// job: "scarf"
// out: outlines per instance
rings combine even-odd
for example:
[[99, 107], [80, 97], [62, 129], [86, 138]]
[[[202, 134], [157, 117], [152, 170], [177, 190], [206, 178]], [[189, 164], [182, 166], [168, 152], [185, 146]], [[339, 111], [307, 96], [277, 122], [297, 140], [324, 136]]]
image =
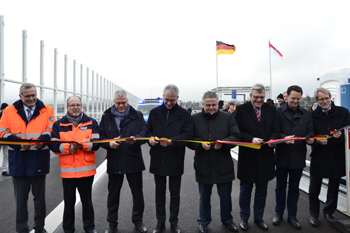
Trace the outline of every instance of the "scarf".
[[82, 120], [83, 116], [83, 111], [80, 116], [76, 118], [71, 117], [68, 112], [67, 112], [66, 116], [69, 122], [71, 122], [76, 128], [81, 120]]
[[130, 106], [129, 104], [125, 112], [121, 112], [123, 113], [118, 112], [118, 111], [115, 106], [112, 106], [111, 109], [111, 113], [114, 117], [117, 127], [120, 133], [120, 124], [125, 117], [129, 115], [130, 110]]

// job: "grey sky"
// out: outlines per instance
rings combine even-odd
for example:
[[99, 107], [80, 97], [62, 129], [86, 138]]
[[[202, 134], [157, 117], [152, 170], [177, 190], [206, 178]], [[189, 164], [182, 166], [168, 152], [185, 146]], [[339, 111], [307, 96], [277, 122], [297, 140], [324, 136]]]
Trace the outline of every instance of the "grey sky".
[[[87, 1], [40, 1], [36, 0], [24, 1], [1, 0], [0, 15], [4, 15], [6, 24], [5, 57], [8, 61], [5, 68], [7, 78], [20, 76], [20, 64], [21, 32], [22, 28], [28, 30], [28, 47], [33, 46], [32, 52], [36, 59], [39, 55], [39, 40], [45, 40], [46, 58], [53, 60], [53, 48], [57, 48], [60, 56], [67, 54], [70, 61], [74, 59], [95, 71], [141, 98], [157, 97], [161, 95], [165, 84], [174, 83], [180, 88], [180, 100], [200, 100], [204, 92], [216, 87], [216, 39], [236, 46], [236, 52], [232, 55], [218, 55], [218, 64], [219, 86], [247, 86], [258, 82], [266, 85], [270, 85], [268, 39], [284, 55], [283, 60], [276, 56], [271, 56], [273, 94], [273, 98], [293, 84], [299, 85], [304, 89], [304, 93], [311, 95], [317, 86], [317, 77], [325, 70], [340, 66], [350, 67], [350, 30], [350, 2], [338, 0], [332, 1], [256, 1], [188, 1]], [[33, 78], [38, 77], [39, 68], [31, 68], [27, 74]], [[46, 75], [51, 75], [50, 62], [46, 62]], [[12, 64], [18, 62], [17, 68]], [[16, 45], [9, 44], [16, 41]]]

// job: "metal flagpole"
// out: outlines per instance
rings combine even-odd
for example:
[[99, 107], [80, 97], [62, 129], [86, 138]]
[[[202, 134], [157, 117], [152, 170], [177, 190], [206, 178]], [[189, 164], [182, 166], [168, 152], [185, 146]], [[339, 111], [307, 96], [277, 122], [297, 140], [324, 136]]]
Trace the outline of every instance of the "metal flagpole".
[[269, 42], [269, 60], [270, 74], [270, 98], [273, 99], [272, 96], [272, 82], [271, 67], [271, 60], [270, 45], [270, 39]]
[[220, 95], [218, 87], [218, 67], [217, 52], [217, 47], [216, 49], [217, 43], [217, 39], [216, 42], [215, 46], [216, 56], [216, 80], [217, 94], [220, 100]]

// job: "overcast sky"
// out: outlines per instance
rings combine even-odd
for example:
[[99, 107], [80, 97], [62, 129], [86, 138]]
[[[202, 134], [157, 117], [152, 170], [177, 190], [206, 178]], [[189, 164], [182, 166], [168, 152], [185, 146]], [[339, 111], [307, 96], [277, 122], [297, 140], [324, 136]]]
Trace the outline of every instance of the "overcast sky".
[[[284, 55], [283, 60], [276, 56], [271, 56], [272, 80], [273, 97], [286, 90], [288, 86], [295, 84], [301, 86], [306, 94], [312, 95], [317, 85], [317, 77], [327, 69], [343, 66], [350, 67], [350, 1], [342, 0], [324, 1], [320, 0], [274, 1], [209, 1], [203, 0], [151, 1], [122, 1], [102, 0], [98, 1], [62, 0], [58, 1], [38, 0], [0, 0], [0, 13], [5, 19], [5, 68], [6, 78], [18, 77], [21, 73], [20, 66], [21, 30], [26, 28], [28, 35], [28, 47], [35, 47], [33, 54], [28, 54], [28, 59], [34, 55], [38, 60], [40, 39], [45, 41], [46, 58], [53, 60], [53, 48], [57, 48], [60, 57], [67, 53], [69, 61], [73, 59], [117, 84], [140, 98], [161, 97], [164, 86], [172, 82], [180, 88], [180, 99], [188, 101], [200, 100], [204, 92], [216, 87], [216, 40], [237, 46], [234, 55], [221, 55], [217, 56], [219, 86], [250, 86], [256, 83], [270, 84], [269, 54], [268, 41]], [[29, 80], [39, 76], [39, 67], [28, 69]], [[11, 67], [17, 61], [17, 70]], [[52, 62], [46, 62], [46, 66], [52, 66]], [[15, 46], [9, 44], [19, 40]], [[44, 75], [52, 75], [51, 70]]]

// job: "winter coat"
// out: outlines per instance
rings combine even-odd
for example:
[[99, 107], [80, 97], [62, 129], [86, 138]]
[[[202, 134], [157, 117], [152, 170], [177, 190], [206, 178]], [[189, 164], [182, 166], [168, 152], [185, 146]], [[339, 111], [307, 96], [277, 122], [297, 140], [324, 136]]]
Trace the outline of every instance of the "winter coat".
[[[201, 143], [192, 143], [188, 145], [191, 149], [195, 150], [194, 165], [196, 176], [196, 181], [205, 184], [213, 184], [229, 182], [235, 179], [233, 161], [230, 150], [235, 146], [232, 144], [222, 144], [221, 149], [214, 149], [215, 144], [213, 143], [209, 146], [211, 147], [208, 151], [204, 150]], [[192, 115], [192, 117], [194, 124], [194, 139], [197, 140], [214, 141], [218, 140], [227, 141], [240, 141], [240, 135], [238, 127], [234, 118], [230, 113], [219, 111], [213, 114], [214, 115], [206, 114], [202, 110], [202, 112]]]
[[[260, 123], [258, 120], [252, 104], [250, 102], [237, 106], [235, 118], [241, 134], [241, 141], [251, 143], [254, 137], [263, 139], [264, 141], [268, 141], [272, 139], [278, 139], [279, 135], [279, 125], [277, 112], [275, 106], [264, 103], [261, 108], [261, 116]], [[237, 178], [247, 183], [255, 183], [259, 184], [267, 182], [275, 177], [275, 167], [274, 148], [269, 147], [267, 144], [263, 144], [259, 150], [246, 147], [240, 147], [239, 149]]]
[[[125, 142], [121, 142], [117, 149], [111, 149], [109, 142], [100, 145], [107, 150], [107, 173], [112, 174], [128, 174], [138, 172], [145, 170], [145, 166], [143, 161], [141, 149], [141, 145], [146, 142], [143, 140], [136, 140], [134, 144], [130, 145]], [[104, 113], [99, 127], [100, 135], [101, 140], [107, 139], [111, 139], [115, 138], [119, 136], [124, 137], [128, 137], [132, 136], [137, 137], [147, 137], [147, 128], [143, 116], [141, 112], [137, 111], [130, 105], [130, 110], [129, 115], [124, 118], [120, 124], [120, 133], [117, 127], [114, 117], [111, 112], [111, 108], [107, 109]]]
[[[311, 159], [310, 172], [312, 176], [322, 178], [339, 178], [345, 175], [345, 144], [344, 131], [343, 129], [341, 137], [337, 139], [332, 137], [327, 140], [327, 145], [321, 145], [314, 142], [313, 149], [311, 155]], [[316, 135], [331, 135], [330, 132], [332, 130], [339, 129], [345, 126], [350, 125], [350, 118], [348, 109], [339, 106], [335, 106], [332, 101], [331, 109], [328, 114], [328, 116], [324, 113], [320, 107], [311, 113], [313, 120], [314, 129]]]
[[[287, 111], [288, 104], [285, 104], [276, 110], [279, 116], [280, 134], [280, 138], [284, 138], [290, 135], [295, 135], [295, 137], [306, 137], [306, 138], [314, 136], [314, 130], [312, 120], [311, 113], [305, 109], [299, 106], [295, 109], [295, 113], [293, 117], [291, 113], [288, 109]], [[284, 168], [297, 169], [303, 169], [306, 165], [305, 163], [307, 150], [306, 145], [306, 140], [295, 140], [294, 144], [288, 145], [284, 143], [277, 144], [276, 149], [276, 166]]]
[[[170, 111], [171, 112], [170, 117], [167, 121], [163, 111], [168, 111], [164, 104], [163, 104], [151, 110], [147, 124], [149, 136], [154, 136], [159, 138], [178, 139], [186, 140], [193, 139], [193, 122], [190, 113], [176, 104]], [[151, 158], [150, 163], [150, 172], [157, 175], [166, 176], [178, 176], [183, 174], [184, 170], [184, 164], [185, 148], [188, 143], [180, 141], [173, 140], [171, 146], [164, 147], [159, 144], [151, 146], [150, 153]]]

